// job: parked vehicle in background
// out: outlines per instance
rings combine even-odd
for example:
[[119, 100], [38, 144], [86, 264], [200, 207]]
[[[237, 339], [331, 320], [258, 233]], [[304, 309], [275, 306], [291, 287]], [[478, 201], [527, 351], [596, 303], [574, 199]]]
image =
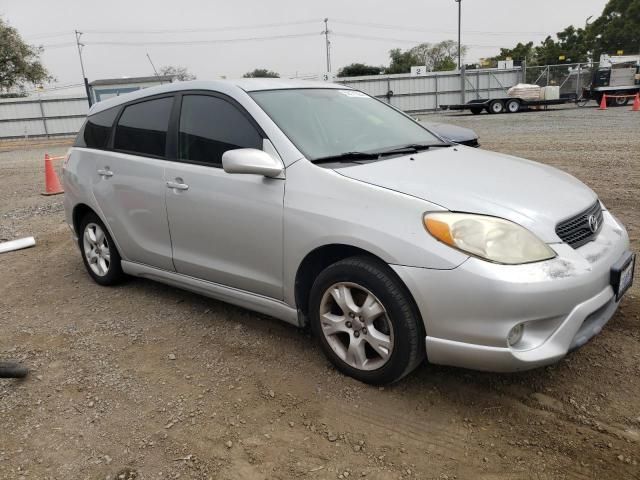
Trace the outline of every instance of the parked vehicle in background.
[[604, 54], [601, 55], [598, 67], [594, 69], [592, 76], [591, 83], [588, 87], [583, 88], [582, 97], [583, 100], [594, 100], [600, 105], [603, 95], [607, 95], [609, 98], [608, 104], [615, 106], [623, 106], [627, 104], [633, 95], [640, 93], [640, 55], [611, 56]]
[[577, 98], [575, 94], [562, 94], [559, 98], [536, 100], [514, 97], [504, 97], [485, 99], [473, 99], [464, 104], [439, 105], [441, 110], [460, 110], [458, 111], [468, 110], [475, 115], [482, 113], [484, 111], [491, 114], [508, 113], [515, 113], [541, 107], [546, 108], [550, 106], [566, 104], [575, 102]]
[[480, 147], [479, 138], [475, 131], [471, 129], [450, 124], [420, 121], [420, 123], [430, 130], [431, 132], [435, 133], [442, 138], [455, 143], [472, 147]]
[[361, 92], [332, 84], [250, 79], [233, 82], [182, 82], [124, 95], [94, 105], [63, 167], [66, 217], [90, 276], [100, 285], [114, 285], [127, 274], [157, 280], [273, 316], [298, 326], [310, 326], [327, 356], [341, 371], [367, 383], [383, 384], [399, 380], [423, 361], [491, 371], [522, 370], [553, 363], [601, 331], [632, 282], [634, 263], [626, 230], [588, 187], [567, 174], [541, 164], [443, 141], [409, 116]]

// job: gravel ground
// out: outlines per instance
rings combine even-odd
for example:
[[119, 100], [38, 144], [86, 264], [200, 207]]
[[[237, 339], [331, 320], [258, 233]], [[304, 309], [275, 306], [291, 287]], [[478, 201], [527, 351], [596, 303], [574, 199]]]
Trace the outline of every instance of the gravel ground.
[[[293, 327], [248, 311], [148, 281], [135, 279], [117, 288], [102, 288], [89, 280], [63, 219], [61, 197], [42, 197], [42, 154], [63, 155], [68, 145], [57, 141], [49, 145], [0, 144], [0, 240], [35, 235], [36, 248], [0, 255], [0, 359], [18, 358], [33, 370], [26, 381], [0, 380], [0, 478], [68, 479], [165, 478], [223, 479], [346, 478], [391, 479], [640, 479], [640, 285], [639, 278], [602, 334], [556, 365], [520, 374], [489, 374], [425, 364], [401, 383], [385, 388], [369, 387], [337, 373], [324, 358], [312, 338]], [[498, 115], [434, 114], [426, 118], [475, 128], [484, 148], [522, 156], [560, 167], [589, 184], [628, 227], [634, 251], [638, 251], [640, 227], [637, 196], [640, 184], [640, 115], [626, 108], [606, 110], [566, 108], [546, 112]]]

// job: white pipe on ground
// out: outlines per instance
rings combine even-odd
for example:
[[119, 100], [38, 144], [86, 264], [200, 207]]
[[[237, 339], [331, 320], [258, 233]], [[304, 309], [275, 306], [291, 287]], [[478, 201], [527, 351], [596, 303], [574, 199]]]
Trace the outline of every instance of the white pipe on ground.
[[0, 254], [16, 250], [32, 247], [36, 244], [34, 237], [30, 236], [32, 237], [27, 237], [0, 243]]

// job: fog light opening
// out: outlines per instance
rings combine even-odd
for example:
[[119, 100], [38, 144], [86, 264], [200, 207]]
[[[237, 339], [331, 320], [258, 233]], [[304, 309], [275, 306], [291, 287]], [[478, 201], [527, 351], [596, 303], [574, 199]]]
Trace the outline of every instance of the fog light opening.
[[522, 323], [513, 327], [509, 332], [507, 338], [507, 342], [510, 347], [517, 345], [523, 337], [524, 329], [524, 324]]

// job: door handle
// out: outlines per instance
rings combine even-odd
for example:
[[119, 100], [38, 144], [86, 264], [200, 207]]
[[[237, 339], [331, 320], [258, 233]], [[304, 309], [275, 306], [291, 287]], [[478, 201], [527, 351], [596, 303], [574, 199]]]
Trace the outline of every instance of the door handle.
[[167, 187], [172, 189], [179, 190], [188, 190], [189, 186], [188, 184], [182, 183], [182, 179], [177, 178], [176, 181], [167, 181], [166, 183]]
[[98, 175], [99, 175], [103, 177], [109, 177], [113, 176], [113, 173], [108, 166], [103, 169], [98, 169], [97, 171]]

